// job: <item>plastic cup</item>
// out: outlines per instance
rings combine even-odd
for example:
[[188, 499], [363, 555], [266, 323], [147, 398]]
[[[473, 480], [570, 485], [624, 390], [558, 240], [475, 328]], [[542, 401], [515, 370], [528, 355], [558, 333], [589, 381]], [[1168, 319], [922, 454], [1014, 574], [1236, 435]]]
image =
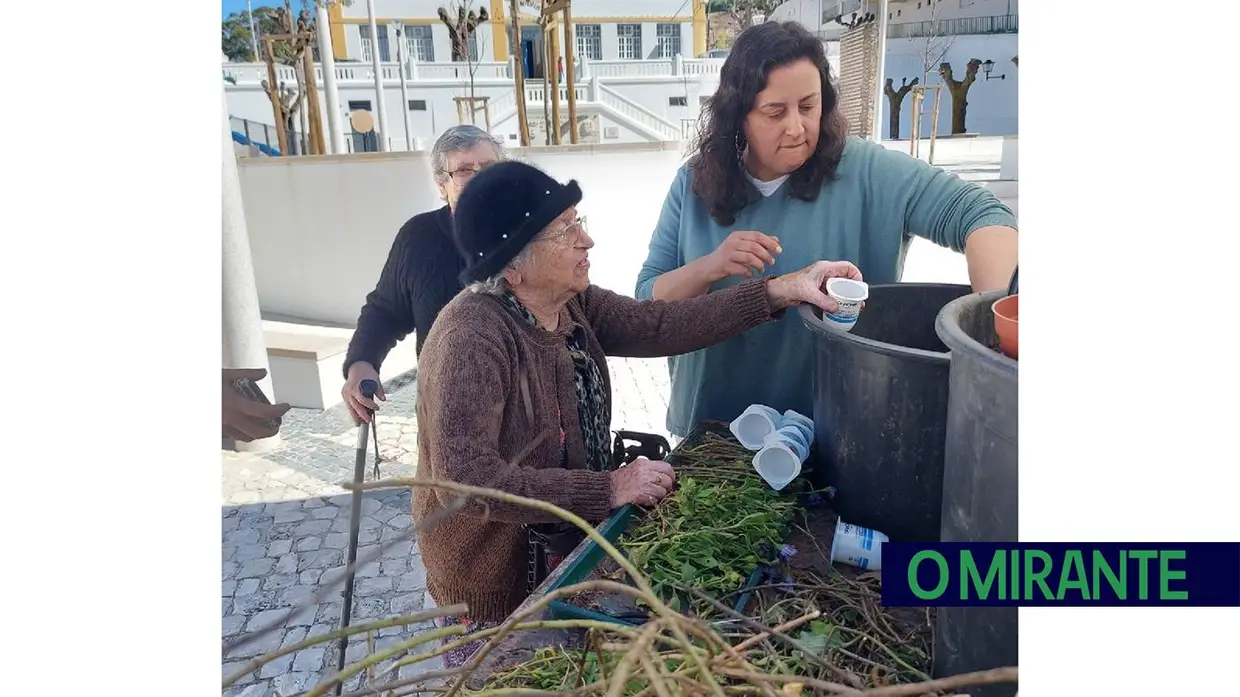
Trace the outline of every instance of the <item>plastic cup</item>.
[[812, 419], [793, 410], [788, 410], [784, 412], [781, 427], [787, 425], [796, 425], [801, 427], [806, 436], [807, 441], [812, 443], [814, 436], [814, 424]]
[[746, 408], [728, 427], [731, 432], [744, 447], [752, 451], [760, 450], [763, 446], [765, 438], [781, 424], [782, 418], [778, 411], [764, 405], [754, 404]]
[[803, 464], [809, 453], [811, 439], [806, 437], [803, 426], [789, 423], [766, 436], [762, 449], [754, 457], [752, 463], [758, 474], [776, 491], [780, 491], [799, 475]]
[[836, 311], [828, 313], [824, 311], [823, 316], [825, 321], [846, 332], [851, 330], [854, 325], [861, 310], [862, 303], [868, 298], [868, 284], [850, 279], [837, 277], [828, 279], [826, 289], [828, 296], [835, 300], [838, 305]]
[[833, 538], [829, 560], [832, 564], [837, 561], [866, 570], [876, 571], [881, 569], [881, 547], [889, 538], [880, 532], [838, 520]]

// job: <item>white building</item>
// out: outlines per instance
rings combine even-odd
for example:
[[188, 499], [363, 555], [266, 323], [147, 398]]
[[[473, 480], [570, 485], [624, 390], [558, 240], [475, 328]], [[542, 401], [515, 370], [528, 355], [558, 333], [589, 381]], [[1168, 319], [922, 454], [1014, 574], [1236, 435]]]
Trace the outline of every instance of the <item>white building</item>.
[[[973, 58], [994, 62], [989, 76], [980, 71], [968, 93], [967, 132], [982, 135], [1018, 135], [1018, 70], [1012, 59], [1018, 55], [1018, 0], [887, 0], [888, 27], [884, 71], [898, 90], [902, 80], [918, 79], [921, 84], [939, 85], [938, 65], [945, 62], [952, 66], [954, 79], [963, 79], [966, 65]], [[830, 44], [836, 43], [844, 27], [836, 21], [837, 16], [847, 23], [855, 14], [862, 16], [876, 11], [878, 0], [788, 0], [773, 11], [767, 20], [800, 22]], [[938, 135], [951, 133], [951, 97], [944, 89], [941, 99]], [[908, 138], [912, 98], [906, 97], [901, 108], [900, 138]], [[883, 137], [890, 138], [888, 101], [884, 98], [881, 121]], [[930, 118], [925, 116], [921, 128], [923, 135], [930, 134]]]
[[[578, 55], [595, 61], [657, 59], [675, 56], [700, 57], [706, 50], [705, 6], [701, 0], [574, 0], [571, 8]], [[453, 48], [449, 28], [437, 14], [442, 7], [454, 21], [460, 7], [472, 12], [487, 11], [488, 21], [469, 37], [469, 47], [473, 60], [504, 62], [510, 56], [511, 24], [508, 0], [374, 0], [381, 62], [396, 61], [391, 20], [402, 20], [407, 27], [406, 38], [409, 53], [419, 62], [452, 62]], [[365, 2], [355, 2], [346, 8], [334, 3], [330, 15], [334, 53], [336, 60], [369, 62], [372, 43]], [[543, 44], [538, 22], [538, 4], [521, 3], [521, 52], [528, 76], [541, 77], [543, 69]]]
[[[436, 15], [443, 6], [454, 19], [461, 0], [374, 0], [378, 39], [372, 42], [364, 1], [345, 7], [333, 2], [329, 15], [342, 126], [350, 153], [379, 150], [379, 134], [353, 131], [346, 114], [377, 109], [371, 52], [378, 45], [388, 132], [382, 136], [388, 150], [424, 149], [446, 127], [469, 119], [461, 101], [467, 97], [487, 98], [486, 110], [474, 119], [510, 145], [518, 145], [514, 67], [509, 51], [511, 30], [506, 0], [468, 0], [467, 10], [487, 9], [488, 19], [473, 34], [468, 61], [454, 61], [449, 27]], [[715, 92], [723, 58], [701, 58], [706, 48], [705, 0], [575, 0], [572, 6], [576, 54], [578, 62], [576, 91], [579, 142], [596, 143], [680, 140], [692, 134], [703, 100]], [[983, 135], [1017, 134], [1016, 23], [1016, 0], [891, 0], [885, 70], [898, 88], [902, 78], [936, 84], [938, 62], [950, 62], [960, 78], [970, 57], [995, 62], [991, 76], [979, 75], [969, 93], [968, 132]], [[271, 103], [261, 85], [267, 74], [265, 64], [225, 64], [226, 94], [234, 131], [256, 143], [276, 144]], [[868, 12], [877, 0], [790, 0], [772, 12], [767, 21], [796, 20], [823, 36], [835, 75], [839, 72], [836, 16]], [[526, 101], [533, 145], [546, 143], [546, 130], [542, 35], [532, 6], [522, 6], [522, 61], [526, 71]], [[401, 96], [401, 67], [396, 61], [394, 20], [404, 23], [407, 100]], [[938, 134], [951, 133], [951, 100], [943, 93]], [[559, 98], [564, 142], [568, 142], [567, 90], [562, 80]], [[908, 137], [912, 98], [902, 103], [900, 136]], [[277, 67], [277, 82], [295, 85], [292, 67]], [[890, 136], [885, 98], [882, 117], [883, 136]], [[923, 118], [922, 135], [930, 133], [929, 116]], [[323, 104], [320, 66], [315, 70]], [[932, 64], [923, 79], [928, 56]]]
[[[389, 150], [425, 147], [444, 127], [461, 122], [463, 97], [486, 97], [488, 111], [475, 116], [481, 126], [489, 115], [492, 133], [516, 146], [518, 139], [512, 60], [509, 56], [511, 24], [506, 0], [465, 0], [467, 12], [486, 9], [488, 18], [470, 38], [467, 61], [454, 61], [451, 31], [437, 15], [442, 6], [454, 20], [463, 0], [375, 0], [377, 40], [372, 42], [365, 3], [358, 1], [346, 7], [334, 2], [328, 14], [336, 67], [336, 79], [347, 145], [352, 152], [378, 150], [378, 137], [353, 131], [344, 115], [352, 111], [373, 111], [377, 108], [371, 58], [375, 45], [379, 53], [389, 133], [384, 135]], [[705, 0], [576, 0], [572, 6], [577, 85], [575, 92], [581, 142], [628, 142], [680, 140], [693, 128], [703, 98], [714, 92], [722, 60], [685, 58], [706, 52]], [[267, 74], [264, 64], [225, 64], [227, 102], [234, 130], [256, 142], [275, 144], [271, 103], [261, 85]], [[522, 6], [521, 33], [532, 144], [545, 143], [543, 39], [535, 6]], [[393, 21], [403, 22], [408, 100], [402, 101]], [[292, 68], [278, 67], [277, 82], [295, 84]], [[566, 87], [561, 79], [561, 119], [567, 132]], [[322, 89], [321, 67], [317, 67], [318, 83]], [[561, 27], [560, 46], [566, 45]]]

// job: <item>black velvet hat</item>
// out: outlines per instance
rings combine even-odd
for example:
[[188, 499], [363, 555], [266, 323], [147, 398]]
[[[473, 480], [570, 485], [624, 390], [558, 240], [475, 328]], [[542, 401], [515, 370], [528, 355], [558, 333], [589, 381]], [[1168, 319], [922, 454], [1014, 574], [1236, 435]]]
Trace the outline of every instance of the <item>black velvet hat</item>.
[[458, 278], [464, 284], [485, 280], [501, 272], [533, 239], [538, 233], [568, 209], [581, 201], [582, 193], [576, 181], [562, 185], [538, 168], [521, 162], [507, 161], [490, 166], [477, 173], [466, 185], [459, 198], [453, 216], [454, 240], [467, 265]]

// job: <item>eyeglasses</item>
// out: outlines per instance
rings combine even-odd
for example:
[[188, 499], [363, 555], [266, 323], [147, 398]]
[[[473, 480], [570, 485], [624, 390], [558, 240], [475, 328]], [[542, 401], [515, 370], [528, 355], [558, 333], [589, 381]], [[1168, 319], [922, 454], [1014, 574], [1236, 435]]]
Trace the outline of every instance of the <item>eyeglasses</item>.
[[495, 163], [487, 163], [480, 165], [475, 165], [462, 167], [446, 173], [458, 184], [464, 184], [476, 174], [487, 167]]
[[575, 244], [583, 234], [587, 234], [586, 216], [577, 216], [573, 222], [560, 229], [546, 233], [542, 238], [545, 241], [561, 241], [566, 240]]

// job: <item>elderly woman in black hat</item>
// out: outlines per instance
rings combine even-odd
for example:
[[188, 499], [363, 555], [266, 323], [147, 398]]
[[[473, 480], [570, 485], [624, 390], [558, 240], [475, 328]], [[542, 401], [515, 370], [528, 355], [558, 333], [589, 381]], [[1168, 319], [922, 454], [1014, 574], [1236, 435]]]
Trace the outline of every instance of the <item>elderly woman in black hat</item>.
[[[835, 304], [821, 290], [829, 276], [860, 276], [848, 262], [818, 262], [796, 273], [751, 281], [692, 300], [640, 302], [590, 284], [589, 252], [594, 243], [576, 209], [583, 195], [575, 180], [564, 186], [528, 163], [504, 162], [480, 171], [461, 193], [454, 219], [454, 239], [468, 263], [460, 278], [467, 288], [444, 308], [423, 345], [418, 376], [418, 476], [489, 487], [548, 502], [596, 522], [624, 504], [652, 505], [668, 493], [676, 476], [667, 463], [642, 459], [617, 469], [610, 451], [611, 389], [605, 356], [659, 357], [698, 350], [780, 317], [786, 308], [805, 301], [831, 312]], [[558, 524], [558, 519], [541, 511], [495, 501], [471, 500], [461, 506], [449, 492], [420, 488], [413, 493], [415, 518], [444, 517], [418, 535], [430, 594], [438, 605], [466, 603], [470, 616], [446, 621], [466, 624], [471, 631], [500, 622], [522, 602], [538, 579], [528, 578], [532, 527]], [[449, 666], [461, 663], [476, 649], [477, 642], [447, 655]]]

